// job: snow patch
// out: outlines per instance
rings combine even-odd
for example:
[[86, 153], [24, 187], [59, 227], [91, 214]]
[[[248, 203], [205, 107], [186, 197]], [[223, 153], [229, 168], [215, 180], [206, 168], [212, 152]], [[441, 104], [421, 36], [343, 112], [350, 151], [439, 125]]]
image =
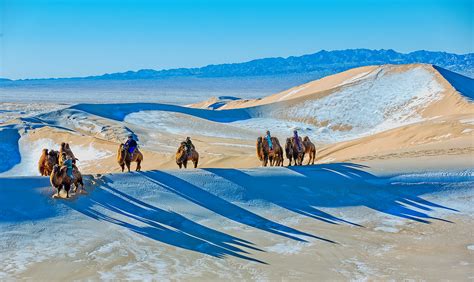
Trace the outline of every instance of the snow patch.
[[[44, 148], [49, 149], [59, 150], [60, 144], [56, 143], [54, 140], [46, 138], [39, 139], [35, 141], [30, 141], [25, 136], [19, 139], [19, 145], [21, 157], [21, 162], [9, 170], [1, 174], [0, 176], [30, 176], [39, 175], [38, 168], [38, 162]], [[70, 144], [71, 149], [79, 160], [77, 164], [79, 168], [95, 165], [96, 160], [106, 158], [112, 155], [112, 152], [105, 150], [97, 150], [92, 144], [88, 145], [75, 145], [71, 143]]]
[[393, 227], [383, 226], [382, 227], [378, 227], [374, 228], [375, 231], [379, 231], [389, 233], [398, 233], [399, 231], [399, 229]]

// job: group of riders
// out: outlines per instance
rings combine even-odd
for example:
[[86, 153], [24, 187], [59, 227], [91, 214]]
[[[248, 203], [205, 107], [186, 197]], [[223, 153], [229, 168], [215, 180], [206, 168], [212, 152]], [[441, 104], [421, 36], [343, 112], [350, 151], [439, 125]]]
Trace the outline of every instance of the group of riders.
[[[302, 145], [300, 141], [300, 136], [299, 138], [297, 130], [294, 130], [293, 133], [293, 137], [296, 143], [298, 150], [301, 151], [302, 149]], [[272, 138], [270, 131], [267, 130], [266, 132], [265, 139], [267, 140], [269, 147], [270, 150], [273, 150], [273, 146], [271, 138]]]
[[[125, 149], [127, 150], [130, 155], [133, 155], [138, 146], [137, 141], [135, 140], [133, 135], [129, 135], [127, 140], [124, 144]], [[192, 142], [190, 137], [186, 137], [185, 141], [183, 142], [186, 147], [188, 153], [195, 149], [195, 147], [193, 143]]]
[[[76, 190], [80, 183], [82, 187], [82, 177], [76, 165], [77, 159], [72, 152], [67, 143], [62, 143], [59, 151], [43, 149], [43, 153], [39, 163], [39, 168], [41, 175], [50, 175], [52, 186], [58, 189], [58, 193], [63, 186], [69, 194], [69, 188], [64, 187], [74, 185]], [[138, 149], [138, 144], [133, 135], [129, 135], [125, 143], [121, 145], [125, 156], [123, 162], [119, 163], [124, 171], [124, 162], [130, 171], [130, 161], [137, 161], [137, 171], [140, 170], [140, 162], [144, 159]], [[176, 162], [181, 169], [182, 164], [186, 169], [186, 162], [191, 160], [196, 168], [199, 156], [190, 137], [186, 137], [179, 148], [176, 158]], [[275, 147], [274, 141], [278, 143], [278, 139], [272, 137], [270, 131], [267, 130], [264, 139], [268, 145], [268, 149], [271, 153]], [[295, 143], [295, 150], [302, 151], [304, 147], [297, 131], [294, 129], [292, 139]], [[137, 160], [132, 159], [137, 154], [141, 155], [141, 159]], [[60, 179], [61, 173], [65, 175]], [[275, 145], [279, 148], [279, 143]], [[68, 182], [67, 186], [64, 182]], [[177, 155], [181, 152], [179, 156]]]

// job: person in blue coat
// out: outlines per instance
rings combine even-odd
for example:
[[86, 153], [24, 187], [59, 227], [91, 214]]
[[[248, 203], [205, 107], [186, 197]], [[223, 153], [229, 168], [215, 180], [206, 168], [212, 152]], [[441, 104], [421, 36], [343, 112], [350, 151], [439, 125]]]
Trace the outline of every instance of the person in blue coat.
[[300, 151], [302, 150], [302, 149], [300, 140], [298, 134], [297, 130], [294, 130], [294, 138], [299, 152]]
[[267, 129], [266, 135], [265, 137], [268, 143], [270, 151], [271, 150], [273, 150], [273, 145], [271, 139], [270, 131], [268, 130]]
[[129, 135], [128, 138], [128, 139], [125, 143], [125, 147], [131, 155], [132, 154], [133, 154], [138, 145], [136, 141], [134, 140], [133, 135]]

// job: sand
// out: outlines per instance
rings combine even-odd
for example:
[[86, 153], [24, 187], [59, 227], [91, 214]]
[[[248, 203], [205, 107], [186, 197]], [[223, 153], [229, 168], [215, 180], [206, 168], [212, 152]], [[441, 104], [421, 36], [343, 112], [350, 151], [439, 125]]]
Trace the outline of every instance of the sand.
[[[236, 177], [233, 184], [225, 187], [217, 185], [226, 176], [198, 177], [220, 167], [222, 173], [249, 173], [255, 176], [248, 184], [253, 193], [271, 195], [270, 191], [260, 192], [259, 188], [268, 189], [267, 181], [274, 181], [279, 188], [294, 185], [286, 179], [302, 173], [291, 169], [258, 170], [260, 163], [256, 157], [255, 142], [269, 127], [282, 145], [294, 128], [311, 137], [317, 148], [316, 166], [307, 169], [325, 170], [325, 164], [352, 163], [365, 167], [363, 171], [376, 175], [403, 174], [392, 182], [411, 185], [405, 174], [433, 172], [435, 176], [416, 183], [414, 189], [427, 183], [437, 189], [436, 175], [454, 171], [471, 178], [474, 165], [474, 106], [468, 94], [458, 91], [459, 85], [430, 65], [413, 64], [397, 66], [387, 65], [358, 68], [289, 89], [271, 96], [253, 100], [213, 99], [185, 107], [150, 104], [49, 105], [28, 115], [14, 114], [4, 118], [0, 132], [13, 141], [10, 162], [0, 167], [13, 167], [7, 171], [0, 171], [0, 181], [13, 181], [18, 175], [27, 176], [24, 180], [36, 183], [44, 180], [29, 177], [37, 174], [36, 162], [43, 147], [56, 148], [60, 142], [69, 142], [79, 160], [78, 166], [86, 178], [89, 191], [108, 189], [99, 176], [105, 174], [128, 191], [148, 185], [149, 178], [139, 178], [150, 170], [177, 169], [174, 154], [180, 142], [190, 135], [200, 155], [199, 170], [190, 169], [185, 173], [170, 171], [169, 175], [179, 175], [193, 185], [187, 189], [209, 190], [211, 194], [220, 195], [234, 205], [293, 228], [333, 240], [336, 244], [312, 238], [306, 242], [285, 239], [261, 230], [266, 227], [240, 224], [247, 221], [245, 213], [240, 217], [215, 218], [216, 210], [202, 211], [202, 203], [190, 196], [191, 205], [180, 200], [171, 201], [174, 192], [158, 192], [136, 197], [156, 202], [164, 210], [180, 211], [200, 224], [249, 241], [263, 251], [246, 248], [251, 258], [268, 264], [245, 260], [231, 255], [218, 258], [187, 249], [188, 245], [161, 244], [112, 224], [104, 225], [100, 221], [86, 220], [82, 229], [101, 230], [80, 244], [71, 255], [52, 256], [28, 265], [17, 274], [7, 278], [33, 278], [37, 280], [112, 279], [149, 279], [154, 278], [196, 280], [346, 280], [383, 279], [469, 280], [474, 278], [472, 226], [474, 222], [470, 208], [473, 196], [444, 194], [422, 197], [460, 207], [460, 212], [439, 213], [436, 207], [404, 202], [396, 206], [414, 205], [413, 214], [430, 213], [430, 223], [390, 217], [364, 205], [325, 207], [323, 212], [360, 223], [362, 227], [335, 220], [317, 220], [321, 215], [310, 217], [278, 212], [274, 206], [258, 199], [232, 198], [232, 193], [242, 191], [235, 184], [242, 180]], [[144, 159], [141, 174], [121, 174], [116, 159], [117, 148], [131, 132], [137, 136]], [[347, 176], [348, 182], [335, 182], [321, 190], [325, 196], [358, 182]], [[347, 200], [354, 195], [339, 194], [331, 203]], [[321, 189], [315, 181], [294, 186], [305, 191], [305, 184]], [[171, 230], [191, 230], [170, 221]], [[170, 187], [178, 191], [189, 184], [177, 182]], [[212, 111], [202, 110], [221, 102], [220, 107]], [[457, 180], [444, 186], [448, 190], [457, 185]], [[388, 91], [384, 93], [369, 92], [375, 88]], [[278, 201], [285, 201], [288, 195], [281, 195]], [[137, 182], [126, 183], [129, 176]], [[20, 136], [9, 136], [17, 130]], [[229, 224], [229, 218], [240, 223]], [[368, 93], [376, 96], [363, 98]], [[252, 168], [251, 172], [239, 169]]]

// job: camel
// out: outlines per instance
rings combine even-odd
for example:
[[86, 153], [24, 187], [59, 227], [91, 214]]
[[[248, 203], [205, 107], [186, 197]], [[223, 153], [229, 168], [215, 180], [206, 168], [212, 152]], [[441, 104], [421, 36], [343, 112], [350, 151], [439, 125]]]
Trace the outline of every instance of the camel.
[[[289, 166], [293, 165], [292, 164], [293, 156], [293, 147], [292, 143], [291, 138], [287, 138], [286, 141], [285, 145], [285, 149], [286, 157], [288, 158], [289, 162]], [[295, 161], [295, 166], [296, 164], [296, 159]]]
[[264, 137], [258, 137], [256, 146], [257, 148], [257, 155], [259, 159], [262, 163], [262, 166], [267, 166], [268, 162], [272, 166], [283, 166], [283, 150], [280, 144], [278, 139], [275, 137], [270, 137], [273, 145], [273, 150], [270, 151], [268, 141]]
[[59, 158], [59, 152], [53, 150], [43, 149], [42, 154], [39, 160], [38, 165], [38, 169], [42, 177], [43, 176], [49, 176], [52, 172], [54, 165], [58, 164]]
[[123, 143], [119, 145], [117, 157], [117, 161], [120, 166], [121, 166], [122, 170], [123, 173], [126, 165], [128, 170], [128, 172], [130, 172], [130, 168], [131, 162], [137, 162], [136, 171], [140, 171], [141, 169], [141, 163], [143, 160], [143, 154], [136, 148], [132, 156], [130, 156], [130, 154], [124, 144]]
[[294, 137], [292, 137], [290, 138], [292, 153], [292, 157], [294, 161], [295, 165], [302, 165], [303, 163], [305, 151], [305, 147], [301, 138], [302, 137], [297, 137], [299, 138], [300, 148], [298, 148], [298, 146]]
[[50, 182], [53, 188], [57, 190], [57, 194], [59, 197], [59, 194], [62, 188], [66, 191], [66, 197], [69, 198], [69, 193], [71, 185], [71, 180], [67, 175], [67, 168], [65, 167], [61, 167], [60, 168], [58, 164], [54, 165], [53, 170], [50, 176]]
[[62, 164], [64, 160], [63, 155], [64, 152], [67, 155], [65, 156], [69, 156], [72, 158], [73, 162], [74, 165], [78, 159], [77, 159], [70, 148], [69, 143], [62, 142], [60, 146], [59, 155], [59, 165], [63, 165]]
[[78, 169], [74, 164], [73, 167], [73, 175], [74, 179], [71, 179], [67, 174], [67, 167], [65, 166], [60, 167], [58, 164], [54, 164], [52, 172], [50, 176], [50, 182], [53, 188], [57, 188], [57, 195], [59, 196], [61, 188], [64, 188], [67, 194], [67, 198], [69, 198], [69, 192], [72, 184], [74, 187], [74, 193], [76, 193], [80, 185], [82, 191], [84, 189], [84, 185], [82, 175]]
[[316, 148], [314, 144], [315, 143], [312, 143], [308, 136], [305, 136], [303, 140], [303, 142], [305, 150], [305, 154], [307, 154], [309, 155], [309, 159], [307, 165], [314, 165], [316, 153]]
[[187, 166], [187, 161], [192, 161], [194, 165], [194, 168], [197, 168], [198, 163], [199, 159], [199, 155], [197, 151], [195, 149], [191, 149], [188, 153], [186, 142], [181, 142], [180, 146], [179, 146], [175, 156], [176, 158], [176, 162], [180, 169], [181, 169], [183, 165], [186, 170]]

